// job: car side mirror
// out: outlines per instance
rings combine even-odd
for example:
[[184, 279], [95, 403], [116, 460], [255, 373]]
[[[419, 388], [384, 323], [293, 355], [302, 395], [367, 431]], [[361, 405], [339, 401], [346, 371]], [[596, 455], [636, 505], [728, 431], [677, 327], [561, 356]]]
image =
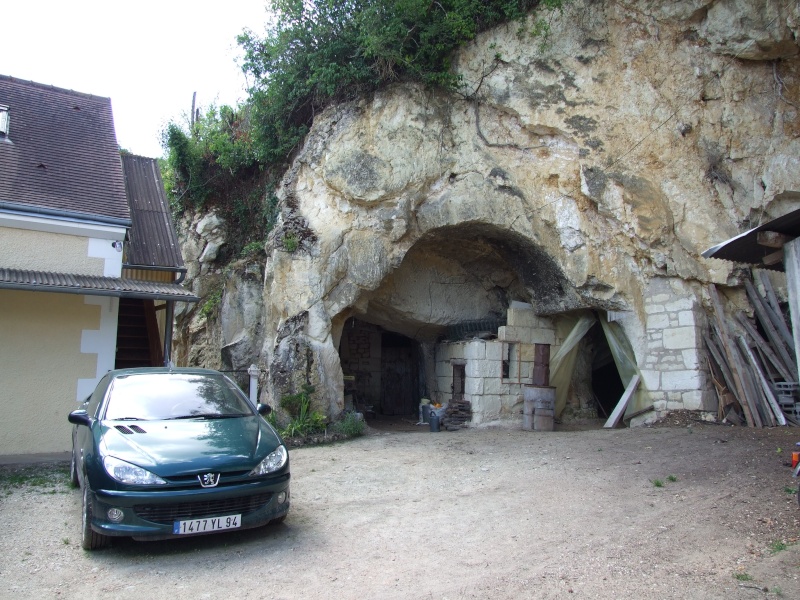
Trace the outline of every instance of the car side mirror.
[[82, 409], [78, 409], [71, 412], [68, 416], [68, 420], [71, 424], [89, 426], [91, 422], [91, 420], [86, 410]]
[[272, 411], [271, 405], [258, 403], [257, 407], [257, 411], [260, 415], [265, 416], [269, 415]]

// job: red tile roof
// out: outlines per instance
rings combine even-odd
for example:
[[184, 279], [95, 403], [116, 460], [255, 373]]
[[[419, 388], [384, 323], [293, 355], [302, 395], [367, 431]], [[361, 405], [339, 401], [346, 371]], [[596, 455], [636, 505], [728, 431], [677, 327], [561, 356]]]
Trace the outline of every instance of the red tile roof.
[[90, 95], [0, 75], [0, 104], [9, 108], [9, 128], [7, 136], [0, 134], [0, 207], [25, 210], [73, 214], [91, 219], [127, 222], [130, 218], [119, 151], [115, 133], [110, 99]]

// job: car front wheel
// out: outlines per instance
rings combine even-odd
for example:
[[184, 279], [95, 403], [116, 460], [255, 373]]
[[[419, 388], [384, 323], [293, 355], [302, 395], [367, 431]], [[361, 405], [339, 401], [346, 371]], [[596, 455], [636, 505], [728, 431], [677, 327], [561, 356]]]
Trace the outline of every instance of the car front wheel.
[[81, 545], [84, 550], [96, 550], [110, 545], [110, 537], [96, 533], [91, 527], [91, 523], [93, 516], [93, 507], [90, 492], [88, 485], [88, 478], [84, 477], [84, 482], [82, 498], [82, 520]]

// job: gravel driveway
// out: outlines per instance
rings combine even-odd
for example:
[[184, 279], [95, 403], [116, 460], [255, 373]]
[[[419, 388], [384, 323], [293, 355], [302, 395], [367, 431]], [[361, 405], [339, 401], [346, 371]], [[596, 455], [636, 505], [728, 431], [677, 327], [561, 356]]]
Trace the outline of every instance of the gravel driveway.
[[786, 462], [800, 430], [787, 428], [760, 430], [687, 422], [678, 425], [636, 429], [535, 432], [488, 429], [436, 433], [375, 431], [354, 441], [291, 450], [293, 507], [284, 525], [153, 544], [119, 540], [108, 550], [88, 554], [79, 548], [79, 492], [66, 485], [66, 466], [36, 469], [46, 477], [19, 484], [12, 468], [0, 468], [0, 598], [129, 598], [134, 599], [271, 598], [450, 598], [800, 598], [800, 509], [790, 489], [797, 485]]

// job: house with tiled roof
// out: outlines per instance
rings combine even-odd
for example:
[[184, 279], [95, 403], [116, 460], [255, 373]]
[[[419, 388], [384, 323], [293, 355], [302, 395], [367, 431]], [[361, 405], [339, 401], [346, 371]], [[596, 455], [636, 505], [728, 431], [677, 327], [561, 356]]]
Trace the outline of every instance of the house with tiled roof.
[[174, 303], [198, 301], [196, 297], [180, 285], [185, 270], [155, 160], [121, 154], [116, 140], [110, 99], [81, 93], [0, 75], [0, 387], [4, 418], [0, 423], [0, 454], [56, 452], [70, 448], [70, 437], [66, 414], [91, 392], [99, 378], [110, 369], [129, 366], [154, 366], [169, 363]]

